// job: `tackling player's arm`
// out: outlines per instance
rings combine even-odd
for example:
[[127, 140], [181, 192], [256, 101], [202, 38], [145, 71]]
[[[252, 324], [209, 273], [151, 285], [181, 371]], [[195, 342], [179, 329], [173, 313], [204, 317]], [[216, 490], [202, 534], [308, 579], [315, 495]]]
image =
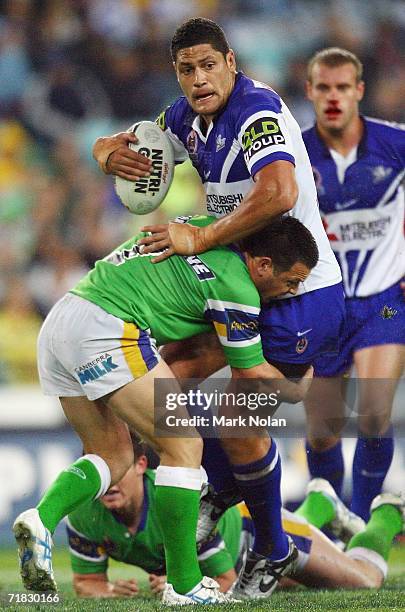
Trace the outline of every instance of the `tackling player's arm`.
[[270, 392], [277, 393], [280, 402], [298, 403], [304, 399], [312, 383], [313, 373], [313, 366], [309, 367], [300, 380], [296, 383], [289, 380], [276, 368], [267, 362], [266, 362], [250, 368], [236, 368], [231, 366], [232, 379], [261, 379], [264, 388], [256, 392]]
[[277, 160], [261, 168], [254, 176], [254, 184], [243, 200], [240, 206], [228, 215], [205, 227], [199, 227], [175, 224], [146, 226], [143, 230], [152, 233], [140, 242], [146, 245], [145, 254], [167, 249], [164, 253], [156, 257], [152, 261], [157, 263], [176, 253], [185, 255], [201, 253], [214, 247], [235, 242], [262, 228], [280, 215], [292, 209], [298, 196], [298, 189], [295, 177], [295, 167], [290, 161], [282, 160]]

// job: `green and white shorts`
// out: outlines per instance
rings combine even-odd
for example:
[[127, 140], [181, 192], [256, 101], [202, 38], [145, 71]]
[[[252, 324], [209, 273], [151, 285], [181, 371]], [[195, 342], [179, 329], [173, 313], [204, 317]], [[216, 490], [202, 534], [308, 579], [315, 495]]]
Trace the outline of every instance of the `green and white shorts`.
[[40, 380], [43, 391], [46, 395], [65, 396], [86, 396], [91, 400], [97, 399], [115, 390], [144, 375], [155, 367], [160, 360], [155, 341], [146, 330], [142, 330], [134, 323], [124, 321], [108, 313], [97, 305], [74, 294], [69, 293], [56, 303], [43, 323], [38, 340], [38, 365]]

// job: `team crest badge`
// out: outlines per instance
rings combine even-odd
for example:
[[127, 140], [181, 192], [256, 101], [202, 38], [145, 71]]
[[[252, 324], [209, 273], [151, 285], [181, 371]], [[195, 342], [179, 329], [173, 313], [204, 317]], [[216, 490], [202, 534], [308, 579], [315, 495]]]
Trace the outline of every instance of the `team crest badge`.
[[296, 348], [296, 352], [299, 354], [301, 354], [307, 349], [308, 345], [308, 341], [306, 337], [302, 337], [297, 341]]
[[398, 311], [397, 310], [386, 305], [383, 305], [385, 306], [381, 309], [380, 313], [383, 319], [391, 319], [396, 315]]

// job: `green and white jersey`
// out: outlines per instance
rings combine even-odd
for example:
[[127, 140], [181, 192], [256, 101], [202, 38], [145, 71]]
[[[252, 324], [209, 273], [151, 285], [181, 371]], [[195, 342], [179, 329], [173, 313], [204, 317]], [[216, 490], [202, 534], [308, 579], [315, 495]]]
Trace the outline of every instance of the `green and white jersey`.
[[[107, 510], [99, 500], [87, 502], [70, 514], [67, 521], [67, 528], [72, 570], [79, 574], [106, 573], [109, 558], [140, 567], [150, 573], [161, 575], [165, 573], [164, 549], [162, 533], [156, 513], [155, 500], [155, 472], [148, 469], [144, 476], [144, 499], [140, 524], [136, 533], [132, 535], [123, 523], [119, 522], [113, 512]], [[215, 576], [222, 574], [235, 566], [238, 560], [243, 517], [235, 506], [225, 513], [218, 524], [219, 534], [201, 549], [199, 560], [202, 575]]]
[[[230, 365], [239, 368], [247, 368], [264, 363], [262, 348], [258, 325], [260, 306], [260, 297], [251, 279], [246, 265], [241, 255], [230, 247], [218, 247], [197, 256], [174, 256], [157, 264], [151, 264], [151, 255], [144, 255], [138, 243], [141, 234], [124, 243], [102, 260], [98, 261], [93, 269], [73, 288], [72, 293], [96, 304], [109, 313], [125, 321], [136, 324], [140, 329], [149, 331], [159, 345], [193, 336], [211, 330], [214, 326]], [[196, 225], [206, 225], [214, 221], [214, 217], [194, 217], [189, 221]]]

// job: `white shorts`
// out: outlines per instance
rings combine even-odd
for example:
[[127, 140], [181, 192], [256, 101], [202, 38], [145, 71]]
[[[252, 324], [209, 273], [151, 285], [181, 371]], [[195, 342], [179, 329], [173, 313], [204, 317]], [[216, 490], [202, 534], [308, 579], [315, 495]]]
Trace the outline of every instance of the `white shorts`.
[[155, 367], [160, 359], [154, 340], [147, 331], [139, 329], [134, 323], [126, 322], [108, 313], [98, 306], [69, 292], [58, 301], [45, 319], [38, 338], [38, 365], [40, 381], [44, 394], [60, 396], [84, 396], [93, 401], [113, 391], [142, 376]]

